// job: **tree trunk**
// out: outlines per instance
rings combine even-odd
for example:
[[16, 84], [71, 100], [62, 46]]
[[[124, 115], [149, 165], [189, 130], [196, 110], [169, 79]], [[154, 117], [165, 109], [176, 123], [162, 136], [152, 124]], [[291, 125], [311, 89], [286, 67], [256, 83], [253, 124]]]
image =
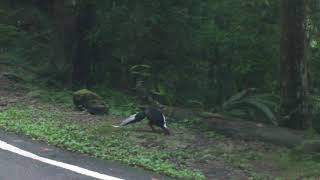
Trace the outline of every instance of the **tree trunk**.
[[281, 85], [280, 83], [281, 91], [281, 114], [284, 118], [284, 125], [291, 128], [298, 129], [306, 129], [309, 125], [307, 118], [307, 107], [306, 102], [307, 88], [305, 54], [306, 37], [305, 32], [305, 0], [282, 0], [281, 3], [282, 18], [281, 51]]
[[213, 50], [213, 54], [208, 55], [211, 57], [211, 58], [209, 62], [208, 73], [208, 86], [211, 91], [209, 92], [211, 92], [207, 100], [208, 101], [207, 104], [221, 104], [223, 100], [222, 96], [221, 95], [222, 90], [221, 86], [221, 82], [219, 80], [219, 67], [221, 63], [219, 60], [220, 60], [218, 47], [215, 47], [218, 45], [214, 45]]
[[80, 8], [78, 18], [77, 16], [77, 21], [76, 25], [77, 29], [77, 35], [78, 43], [77, 43], [72, 62], [73, 69], [72, 76], [72, 82], [74, 87], [80, 86], [84, 87], [89, 86], [93, 82], [90, 79], [91, 70], [95, 59], [95, 55], [94, 48], [91, 47], [88, 39], [87, 38], [88, 34], [95, 24], [96, 17], [94, 4], [89, 2], [83, 5], [85, 6]]

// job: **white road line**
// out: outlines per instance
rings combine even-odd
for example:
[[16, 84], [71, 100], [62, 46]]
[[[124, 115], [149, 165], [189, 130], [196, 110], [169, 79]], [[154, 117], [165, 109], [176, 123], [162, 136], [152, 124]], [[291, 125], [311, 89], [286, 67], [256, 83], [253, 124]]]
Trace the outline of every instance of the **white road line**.
[[39, 156], [29, 152], [23, 150], [9, 144], [5, 142], [0, 140], [0, 149], [2, 149], [19, 155], [36, 160], [44, 163], [58, 167], [65, 169], [87, 176], [95, 178], [102, 180], [123, 180], [121, 179], [103, 174], [89, 170], [73, 165], [57, 161], [42, 157]]

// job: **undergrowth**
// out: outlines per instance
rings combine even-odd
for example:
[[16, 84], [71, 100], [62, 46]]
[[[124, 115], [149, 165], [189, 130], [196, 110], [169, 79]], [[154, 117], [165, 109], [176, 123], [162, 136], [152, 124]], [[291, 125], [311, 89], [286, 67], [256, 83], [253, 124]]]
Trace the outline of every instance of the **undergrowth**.
[[[231, 168], [239, 169], [252, 179], [270, 179], [277, 176], [293, 179], [297, 177], [319, 177], [319, 162], [312, 159], [296, 159], [291, 155], [289, 151], [273, 152], [247, 147], [247, 143], [240, 141], [233, 141], [228, 140], [223, 136], [209, 130], [201, 124], [201, 120], [193, 117], [175, 122], [169, 122], [170, 128], [179, 133], [167, 140], [162, 135], [156, 134], [139, 132], [137, 129], [141, 125], [133, 125], [124, 129], [116, 129], [111, 126], [110, 118], [120, 119], [128, 115], [137, 110], [137, 102], [134, 97], [115, 91], [108, 89], [104, 90], [100, 89], [92, 89], [99, 94], [108, 105], [110, 109], [111, 116], [106, 116], [105, 121], [95, 122], [85, 122], [69, 121], [67, 112], [53, 111], [45, 108], [39, 108], [29, 103], [25, 104], [20, 103], [6, 108], [0, 112], [0, 127], [9, 131], [24, 134], [38, 140], [45, 141], [53, 145], [72, 151], [89, 154], [102, 159], [119, 161], [133, 166], [140, 167], [180, 179], [205, 179], [203, 173], [192, 168], [201, 164], [219, 159], [228, 164]], [[72, 94], [72, 90], [55, 90], [57, 89], [29, 85], [27, 88], [29, 92], [27, 95], [30, 99], [36, 99], [40, 101], [40, 106], [47, 104], [55, 106], [66, 107], [73, 112]], [[192, 144], [198, 142], [202, 136], [206, 139], [204, 142], [210, 139], [216, 142], [212, 145], [208, 145], [192, 146]], [[262, 164], [270, 164], [274, 170], [266, 169], [262, 170], [255, 167], [255, 163]], [[283, 172], [277, 174], [278, 169]], [[272, 170], [272, 174], [268, 173]], [[172, 161], [173, 158], [176, 162]]]
[[120, 161], [127, 164], [151, 170], [174, 177], [184, 179], [204, 179], [203, 174], [198, 171], [188, 169], [184, 166], [178, 167], [168, 161], [169, 157], [176, 156], [176, 152], [168, 152], [160, 151], [155, 148], [146, 148], [132, 143], [128, 141], [128, 131], [123, 131], [111, 132], [109, 136], [100, 136], [96, 134], [93, 126], [89, 124], [77, 124], [63, 120], [64, 118], [63, 114], [60, 114], [46, 111], [31, 107], [21, 105], [7, 108], [6, 110], [0, 113], [0, 127], [13, 132], [24, 134], [38, 140], [46, 141], [50, 144], [65, 148], [69, 150], [89, 154], [102, 159], [113, 160]]
[[[138, 111], [138, 106], [135, 98], [131, 96], [109, 89], [98, 89], [94, 88], [93, 91], [98, 93], [102, 97], [103, 101], [107, 104], [109, 109], [110, 115], [117, 116], [127, 116], [134, 112]], [[45, 103], [56, 104], [71, 108], [73, 107], [72, 96], [73, 92], [69, 89], [61, 90], [62, 89], [49, 88], [46, 86], [35, 86], [29, 85], [28, 87], [29, 91], [28, 95], [30, 98], [34, 98], [39, 100]]]

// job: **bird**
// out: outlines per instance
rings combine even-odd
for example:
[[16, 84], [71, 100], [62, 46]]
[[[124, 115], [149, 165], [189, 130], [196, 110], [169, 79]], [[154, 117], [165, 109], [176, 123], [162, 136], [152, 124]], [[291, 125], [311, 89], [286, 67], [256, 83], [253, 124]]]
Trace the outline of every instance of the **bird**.
[[113, 127], [118, 127], [125, 126], [129, 124], [132, 124], [141, 121], [146, 118], [150, 121], [149, 122], [148, 124], [153, 131], [155, 131], [154, 126], [154, 125], [159, 127], [163, 130], [166, 135], [170, 135], [170, 132], [167, 126], [166, 122], [166, 118], [162, 112], [158, 109], [153, 107], [142, 107], [142, 111], [138, 112], [139, 113], [134, 114], [123, 120], [119, 126], [115, 126]]

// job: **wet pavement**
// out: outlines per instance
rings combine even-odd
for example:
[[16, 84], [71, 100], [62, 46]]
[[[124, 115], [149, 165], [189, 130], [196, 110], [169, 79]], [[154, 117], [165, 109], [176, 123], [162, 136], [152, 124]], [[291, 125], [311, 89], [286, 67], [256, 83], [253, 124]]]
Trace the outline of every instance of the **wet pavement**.
[[[167, 180], [167, 178], [148, 171], [123, 165], [117, 162], [105, 161], [90, 157], [82, 154], [69, 152], [46, 144], [37, 142], [25, 137], [5, 132], [0, 129], [0, 140], [25, 151], [27, 151], [42, 157], [61, 162], [73, 165], [92, 171], [121, 179], [132, 180]], [[77, 173], [63, 168], [54, 166], [7, 151], [0, 149], [0, 179], [3, 180], [94, 180], [95, 178]]]

